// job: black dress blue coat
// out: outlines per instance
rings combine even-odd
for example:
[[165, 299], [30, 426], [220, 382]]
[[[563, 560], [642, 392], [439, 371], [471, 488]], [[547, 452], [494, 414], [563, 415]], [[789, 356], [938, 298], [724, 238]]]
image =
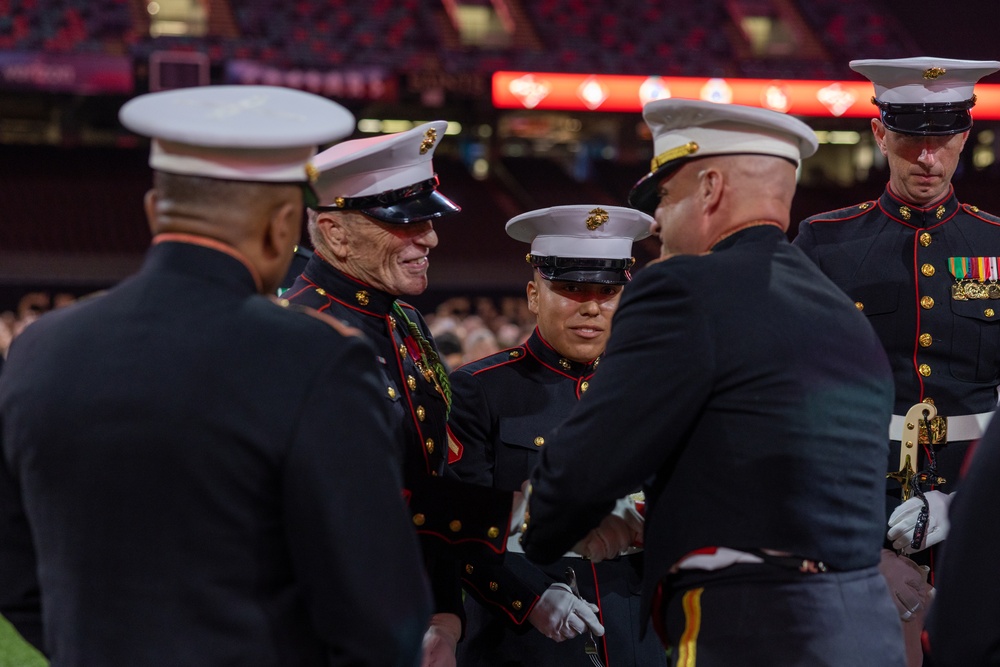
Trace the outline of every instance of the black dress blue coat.
[[[542, 593], [553, 583], [565, 581], [565, 568], [574, 567], [582, 597], [599, 605], [606, 636], [598, 639], [600, 655], [606, 667], [666, 665], [665, 652], [652, 633], [640, 638], [647, 624], [640, 612], [642, 553], [596, 563], [572, 557], [542, 567], [530, 563], [522, 554], [508, 553], [501, 563], [469, 557], [463, 565], [463, 578], [468, 595], [466, 602], [467, 634], [459, 648], [459, 665], [592, 665], [584, 651], [583, 636], [557, 644], [537, 631], [527, 619]], [[528, 477], [548, 436], [590, 388], [600, 357], [587, 364], [566, 360], [544, 340], [537, 329], [524, 344], [464, 365], [451, 374], [454, 401], [448, 430], [462, 454], [452, 467], [462, 479], [506, 490], [517, 490]]]
[[141, 270], [108, 293], [43, 316], [14, 341], [0, 384], [0, 612], [50, 657], [53, 667], [217, 665], [417, 665], [423, 631], [431, 611], [429, 594], [419, 566], [419, 549], [402, 500], [378, 374], [365, 339], [315, 315], [284, 308], [259, 295], [251, 273], [239, 259], [198, 239], [174, 236], [153, 245]]
[[[944, 200], [924, 209], [901, 200], [887, 187], [879, 199], [811, 217], [801, 222], [793, 244], [802, 249], [832, 281], [842, 288], [871, 323], [887, 352], [893, 372], [895, 391], [894, 414], [904, 415], [913, 404], [927, 399], [934, 403], [940, 416], [955, 416], [992, 412], [997, 404], [996, 388], [1000, 382], [1000, 299], [952, 299], [952, 287], [957, 282], [949, 270], [949, 257], [1000, 257], [1000, 218], [958, 201], [952, 188]], [[939, 490], [955, 492], [970, 442], [950, 438], [947, 445], [935, 448], [939, 474], [948, 481]], [[895, 442], [888, 461], [888, 471], [899, 470], [899, 444]], [[898, 483], [889, 482], [889, 507], [898, 504]], [[920, 470], [927, 467], [926, 453], [919, 451]]]
[[421, 313], [396, 297], [356, 280], [333, 267], [317, 252], [310, 258], [304, 271], [281, 297], [315, 309], [363, 332], [374, 346], [381, 386], [380, 397], [390, 413], [388, 425], [402, 464], [403, 482], [413, 524], [420, 536], [425, 562], [434, 593], [436, 611], [462, 614], [461, 588], [459, 583], [458, 558], [465, 548], [502, 552], [509, 532], [511, 493], [463, 483], [450, 471], [446, 425], [450, 392], [421, 358], [419, 343], [411, 328], [415, 327], [427, 342], [434, 344]]

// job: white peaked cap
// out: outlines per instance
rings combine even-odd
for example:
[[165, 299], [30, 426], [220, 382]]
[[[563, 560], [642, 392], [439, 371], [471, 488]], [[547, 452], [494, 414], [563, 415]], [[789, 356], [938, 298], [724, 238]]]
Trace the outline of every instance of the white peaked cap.
[[232, 180], [282, 183], [309, 182], [314, 174], [310, 162], [319, 145], [350, 135], [354, 127], [354, 116], [339, 104], [310, 93], [281, 87], [229, 85], [186, 88], [141, 95], [127, 102], [118, 113], [122, 125], [133, 132], [153, 138], [149, 164], [155, 171]]
[[814, 131], [806, 124], [791, 116], [762, 108], [672, 98], [652, 101], [644, 106], [643, 116], [653, 135], [654, 153], [650, 173], [638, 182], [630, 194], [629, 203], [639, 209], [649, 211], [655, 208], [655, 194], [658, 182], [669, 170], [677, 168], [687, 160], [714, 155], [748, 154], [769, 155], [784, 158], [796, 164], [816, 151], [818, 144]]

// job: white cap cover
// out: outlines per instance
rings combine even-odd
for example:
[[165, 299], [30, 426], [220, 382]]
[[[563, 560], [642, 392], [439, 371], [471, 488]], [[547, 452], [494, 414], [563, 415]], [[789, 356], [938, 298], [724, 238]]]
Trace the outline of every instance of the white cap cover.
[[532, 244], [528, 260], [546, 279], [601, 283], [623, 284], [630, 279], [628, 271], [634, 262], [632, 255], [632, 242], [649, 236], [654, 221], [651, 217], [637, 210], [623, 207], [586, 205], [568, 205], [530, 211], [509, 220], [505, 229], [510, 237]]
[[974, 86], [979, 79], [1000, 69], [1000, 61], [978, 61], [928, 57], [879, 60], [852, 60], [849, 66], [873, 82], [875, 93], [873, 102], [879, 109], [882, 122], [892, 131], [911, 135], [948, 135], [964, 132], [972, 127], [973, 122], [970, 110], [975, 104]]
[[132, 99], [121, 108], [118, 118], [128, 130], [153, 138], [149, 163], [152, 168], [164, 172], [241, 181], [286, 182], [306, 182], [311, 180], [309, 162], [318, 145], [350, 135], [354, 127], [353, 115], [339, 104], [310, 93], [274, 86], [204, 86], [151, 93]]
[[360, 210], [365, 214], [387, 223], [402, 224], [417, 222], [460, 211], [459, 207], [437, 191], [437, 181], [432, 162], [433, 155], [447, 128], [446, 121], [432, 121], [403, 132], [342, 142], [316, 156], [315, 164], [320, 173], [316, 186], [321, 209]]
[[814, 131], [806, 124], [793, 117], [762, 108], [672, 98], [656, 100], [645, 105], [643, 115], [652, 133], [654, 142], [654, 156], [649, 173], [635, 185], [629, 197], [629, 204], [641, 210], [652, 211], [655, 207], [655, 194], [658, 181], [670, 170], [677, 168], [687, 160], [714, 155], [747, 154], [770, 155], [787, 159], [795, 163], [815, 153], [818, 144]]

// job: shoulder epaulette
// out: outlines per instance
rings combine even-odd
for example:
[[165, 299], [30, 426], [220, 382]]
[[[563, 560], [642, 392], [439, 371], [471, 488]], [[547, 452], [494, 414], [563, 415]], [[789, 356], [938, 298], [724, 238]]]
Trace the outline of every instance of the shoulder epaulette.
[[327, 314], [303, 305], [289, 302], [288, 300], [275, 297], [271, 299], [278, 305], [287, 310], [307, 315], [326, 324], [331, 327], [343, 336], [362, 336], [362, 332], [356, 328], [348, 326], [335, 318]]
[[1000, 217], [982, 210], [978, 207], [970, 204], [962, 204], [963, 211], [975, 217], [994, 224], [1000, 224]]
[[822, 213], [806, 218], [804, 222], [810, 224], [816, 222], [836, 222], [848, 220], [858, 217], [867, 213], [874, 209], [877, 204], [877, 200], [870, 200], [861, 203], [835, 210]]
[[463, 370], [469, 373], [477, 373], [507, 364], [513, 362], [519, 361], [527, 357], [526, 347], [522, 346], [505, 349], [482, 358], [468, 362], [456, 368], [455, 370]]

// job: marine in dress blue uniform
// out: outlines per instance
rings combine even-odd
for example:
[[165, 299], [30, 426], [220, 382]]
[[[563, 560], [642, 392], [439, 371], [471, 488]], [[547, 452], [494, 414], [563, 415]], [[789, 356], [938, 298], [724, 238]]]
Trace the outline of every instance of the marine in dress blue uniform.
[[[876, 330], [892, 363], [896, 399], [888, 436], [892, 441], [888, 472], [901, 471], [900, 441], [908, 440], [902, 459], [912, 449], [915, 472], [932, 472], [922, 486], [932, 507], [922, 540], [912, 538], [923, 498], [914, 497], [892, 515], [889, 539], [895, 548], [911, 553], [933, 545], [945, 536], [948, 495], [958, 486], [959, 472], [970, 443], [981, 435], [995, 408], [1000, 380], [1000, 291], [996, 257], [1000, 256], [1000, 218], [958, 200], [950, 181], [972, 124], [973, 90], [976, 80], [1000, 68], [1000, 62], [921, 58], [852, 61], [851, 67], [873, 80], [879, 117], [871, 122], [877, 143], [890, 162], [890, 181], [880, 198], [803, 220], [794, 244], [807, 253], [827, 275], [847, 293]], [[922, 401], [933, 405], [938, 413], [921, 425], [918, 442], [901, 437], [908, 408]], [[888, 483], [887, 505], [890, 512], [900, 503], [900, 482], [893, 480]]]
[[[590, 386], [610, 330], [610, 320], [624, 284], [630, 279], [633, 241], [649, 236], [652, 218], [628, 208], [573, 205], [530, 211], [509, 221], [507, 234], [533, 244], [527, 259], [536, 271], [528, 290], [529, 308], [538, 315], [538, 326], [524, 344], [465, 365], [451, 374], [454, 403], [448, 430], [462, 457], [452, 465], [461, 478], [505, 490], [519, 490], [531, 471], [550, 431], [563, 420]], [[565, 594], [566, 567], [574, 568], [583, 600], [596, 601], [604, 633], [597, 640], [599, 657], [605, 665], [666, 665], [665, 652], [654, 636], [640, 637], [646, 624], [640, 613], [641, 552], [595, 563], [576, 556], [565, 557], [550, 566], [538, 567], [518, 553], [508, 553], [500, 564], [469, 558], [463, 567], [466, 590], [467, 634], [459, 649], [459, 665], [593, 665], [585, 651], [583, 634], [557, 643], [544, 634], [554, 631], [546, 603]]]
[[[922, 664], [919, 631], [928, 608], [937, 548], [927, 549], [944, 539], [948, 531], [947, 510], [971, 442], [979, 438], [993, 414], [1000, 377], [1000, 290], [996, 265], [1000, 246], [1000, 219], [958, 199], [950, 182], [972, 124], [975, 82], [1000, 68], [1000, 62], [919, 57], [902, 59], [853, 61], [850, 66], [873, 81], [879, 117], [870, 121], [877, 145], [889, 162], [890, 180], [880, 198], [803, 220], [795, 242], [848, 294], [873, 325], [892, 363], [896, 399], [888, 434], [890, 445], [886, 506], [889, 527], [883, 567], [906, 630], [910, 666]], [[902, 555], [915, 555], [926, 581], [912, 581], [913, 563]]]
[[464, 547], [502, 552], [510, 530], [512, 493], [460, 482], [449, 469], [446, 423], [452, 397], [447, 375], [422, 315], [399, 296], [421, 293], [426, 287], [427, 254], [438, 242], [431, 222], [460, 209], [439, 191], [431, 159], [446, 129], [446, 122], [434, 121], [401, 133], [343, 142], [317, 155], [319, 203], [309, 211], [309, 229], [314, 251], [303, 272], [282, 296], [291, 302], [312, 307], [364, 332], [374, 347], [382, 387], [381, 398], [392, 414], [389, 424], [401, 460], [405, 491], [413, 525], [421, 538], [426, 568], [434, 591], [436, 619], [446, 619], [452, 639], [457, 642], [462, 608], [458, 558]]
[[302, 189], [315, 144], [345, 136], [354, 124], [349, 112], [311, 94], [271, 87], [241, 86], [186, 89], [143, 96], [123, 106], [121, 120], [128, 129], [154, 136], [150, 162], [157, 175], [146, 206], [155, 240], [140, 271], [109, 292], [43, 316], [15, 341], [0, 386], [0, 611], [56, 665], [417, 665], [431, 604], [418, 562], [419, 550], [402, 500], [378, 374], [364, 339], [331, 319], [266, 299], [285, 272], [301, 227]]
[[877, 337], [852, 302], [785, 238], [797, 162], [816, 150], [814, 132], [796, 119], [765, 110], [684, 100], [661, 100], [647, 104], [643, 114], [653, 133], [656, 156], [650, 174], [636, 185], [629, 202], [654, 214], [664, 258], [638, 272], [622, 294], [607, 351], [590, 389], [544, 447], [532, 477], [522, 544], [529, 559], [552, 563], [624, 493], [642, 483], [646, 497], [643, 601], [664, 641], [673, 647], [672, 665], [902, 665], [901, 628], [877, 568], [882, 534], [885, 440], [892, 399], [891, 372]]

